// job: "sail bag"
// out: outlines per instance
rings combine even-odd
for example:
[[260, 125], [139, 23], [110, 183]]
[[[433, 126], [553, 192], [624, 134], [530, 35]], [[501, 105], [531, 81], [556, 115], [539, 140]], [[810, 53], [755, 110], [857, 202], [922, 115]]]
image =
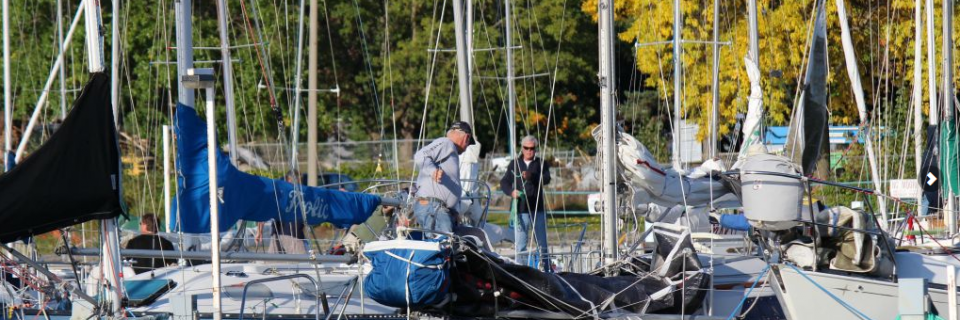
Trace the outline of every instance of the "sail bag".
[[419, 309], [435, 305], [444, 301], [450, 288], [450, 262], [451, 250], [439, 240], [418, 241], [414, 240], [399, 239], [393, 240], [371, 242], [364, 247], [363, 255], [371, 261], [372, 271], [364, 280], [364, 291], [367, 296], [384, 305], [401, 308]]

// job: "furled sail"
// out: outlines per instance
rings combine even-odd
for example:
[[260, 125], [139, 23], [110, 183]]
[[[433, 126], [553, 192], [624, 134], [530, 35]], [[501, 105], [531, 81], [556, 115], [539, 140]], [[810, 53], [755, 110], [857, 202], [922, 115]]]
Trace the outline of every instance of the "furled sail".
[[110, 78], [102, 73], [94, 73], [58, 130], [41, 147], [0, 178], [0, 242], [8, 242], [95, 219], [114, 218], [125, 211], [121, 201], [119, 148], [110, 99]]
[[[794, 155], [800, 155], [799, 162], [805, 175], [814, 175], [823, 177], [827, 171], [829, 152], [829, 116], [826, 104], [827, 100], [826, 84], [827, 70], [827, 59], [825, 9], [824, 1], [818, 1], [818, 6], [809, 55], [809, 62], [804, 81], [800, 109], [796, 114], [799, 116], [792, 121], [788, 145], [788, 149], [792, 151]], [[795, 146], [802, 146], [802, 152], [797, 152], [791, 148]], [[815, 174], [815, 170], [821, 173]]]
[[929, 125], [927, 128], [927, 139], [921, 163], [919, 164], [920, 168], [920, 174], [918, 178], [923, 191], [923, 197], [927, 199], [926, 207], [921, 209], [921, 214], [929, 214], [941, 208], [940, 188], [941, 182], [940, 158], [939, 154], [940, 136], [938, 125]]
[[738, 157], [738, 161], [743, 160], [747, 155], [752, 146], [757, 145], [762, 146], [761, 135], [761, 125], [763, 114], [763, 100], [762, 89], [760, 81], [761, 76], [759, 67], [755, 61], [751, 60], [748, 54], [744, 59], [747, 74], [750, 84], [750, 93], [748, 97], [748, 110], [744, 120], [742, 131], [743, 139]]
[[[368, 194], [344, 192], [334, 190], [296, 185], [279, 179], [271, 179], [242, 172], [229, 162], [229, 157], [218, 150], [216, 157], [219, 200], [220, 232], [226, 231], [239, 220], [254, 221], [267, 221], [273, 219], [284, 222], [304, 221], [304, 216], [308, 225], [327, 223], [343, 228], [366, 221], [380, 203], [380, 197]], [[176, 159], [178, 174], [177, 202], [172, 211], [170, 230], [192, 233], [210, 233], [209, 187], [207, 157], [207, 142], [205, 122], [200, 119], [193, 108], [178, 104], [175, 127], [178, 151]]]
[[[960, 171], [960, 152], [958, 152], [958, 138], [956, 120], [951, 118], [947, 118], [941, 123], [940, 130], [940, 167], [942, 170], [942, 182], [944, 193], [953, 196], [960, 194]], [[954, 107], [954, 104], [950, 103], [946, 107]]]

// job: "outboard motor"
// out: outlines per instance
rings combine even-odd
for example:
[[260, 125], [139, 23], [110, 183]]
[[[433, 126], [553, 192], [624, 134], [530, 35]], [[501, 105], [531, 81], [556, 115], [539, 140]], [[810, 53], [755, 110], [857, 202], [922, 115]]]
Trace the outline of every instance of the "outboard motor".
[[[769, 154], [756, 154], [746, 158], [741, 168], [741, 182], [742, 202], [745, 216], [753, 227], [763, 230], [776, 231], [788, 229], [797, 226], [801, 216], [801, 208], [804, 190], [802, 182], [794, 176], [800, 176], [800, 168], [786, 158]], [[791, 177], [769, 174], [776, 173], [790, 175]]]

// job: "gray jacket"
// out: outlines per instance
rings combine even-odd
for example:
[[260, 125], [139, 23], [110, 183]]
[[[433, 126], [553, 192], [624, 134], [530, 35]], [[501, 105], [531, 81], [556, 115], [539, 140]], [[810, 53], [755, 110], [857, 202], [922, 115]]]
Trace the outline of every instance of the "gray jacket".
[[[428, 145], [420, 149], [415, 155], [414, 160], [419, 172], [417, 180], [417, 196], [422, 197], [439, 199], [444, 202], [447, 208], [454, 208], [459, 201], [462, 191], [459, 178], [459, 156], [457, 146], [449, 139], [444, 137], [435, 140]], [[444, 172], [440, 182], [435, 182], [433, 178], [434, 172], [439, 168]]]

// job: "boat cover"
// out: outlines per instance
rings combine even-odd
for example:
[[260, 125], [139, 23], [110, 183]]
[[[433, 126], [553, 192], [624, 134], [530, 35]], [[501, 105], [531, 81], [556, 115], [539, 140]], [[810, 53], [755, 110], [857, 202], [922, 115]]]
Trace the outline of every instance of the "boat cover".
[[[272, 219], [285, 222], [304, 221], [310, 225], [329, 223], [341, 228], [362, 223], [368, 219], [380, 203], [379, 196], [361, 193], [354, 193], [292, 184], [280, 179], [272, 179], [242, 172], [230, 163], [228, 157], [218, 149], [216, 156], [219, 200], [220, 232], [226, 231], [239, 220], [254, 221], [268, 221]], [[178, 187], [176, 202], [171, 211], [171, 230], [189, 233], [210, 233], [209, 202], [209, 180], [207, 158], [206, 124], [197, 115], [193, 108], [178, 104], [175, 127], [177, 150], [176, 162], [178, 173], [177, 179]]]
[[[714, 178], [716, 173], [725, 171], [721, 163], [709, 160], [688, 174], [681, 174], [671, 168], [667, 168], [658, 163], [654, 157], [644, 145], [631, 135], [618, 129], [617, 136], [617, 151], [618, 169], [626, 179], [632, 188], [634, 195], [633, 201], [635, 205], [655, 204], [669, 208], [677, 205], [690, 206], [705, 206], [713, 202], [718, 206], [739, 206], [739, 203], [728, 187], [718, 178]], [[594, 137], [599, 142], [599, 131], [595, 130]], [[717, 202], [729, 202], [722, 204], [717, 204]]]
[[[653, 232], [658, 245], [651, 255], [640, 257], [628, 257], [608, 269], [613, 275], [603, 276], [601, 270], [586, 274], [576, 273], [551, 273], [511, 262], [485, 249], [483, 245], [466, 240], [457, 242], [453, 255], [449, 258], [452, 263], [450, 271], [452, 299], [440, 306], [434, 302], [443, 300], [438, 297], [430, 299], [431, 304], [416, 304], [412, 301], [427, 288], [446, 293], [445, 283], [438, 281], [440, 273], [432, 272], [424, 267], [440, 265], [440, 256], [430, 253], [437, 250], [422, 251], [423, 255], [409, 251], [416, 242], [431, 246], [436, 245], [418, 241], [394, 240], [406, 244], [402, 252], [392, 248], [390, 257], [370, 255], [382, 251], [384, 246], [374, 242], [367, 245], [363, 254], [372, 259], [373, 270], [364, 285], [368, 296], [377, 297], [379, 288], [389, 289], [393, 296], [387, 301], [375, 298], [377, 302], [424, 312], [473, 317], [490, 317], [518, 312], [560, 313], [570, 318], [594, 318], [613, 313], [678, 313], [682, 311], [693, 314], [701, 305], [709, 286], [709, 275], [699, 262], [691, 242], [689, 229], [681, 226], [656, 224]], [[371, 288], [377, 282], [388, 282], [392, 274], [392, 284]], [[426, 281], [421, 282], [412, 277], [422, 271]], [[409, 293], [411, 304], [396, 305], [395, 302], [404, 302]], [[382, 280], [370, 281], [369, 277], [383, 275]], [[395, 265], [384, 268], [383, 259]], [[395, 241], [380, 241], [387, 244]], [[408, 273], [411, 277], [403, 280]]]
[[121, 202], [120, 175], [121, 166], [118, 142], [109, 93], [111, 80], [104, 73], [94, 73], [83, 89], [79, 97], [57, 131], [41, 146], [0, 178], [0, 242], [9, 242], [95, 219], [114, 218], [125, 211]]

